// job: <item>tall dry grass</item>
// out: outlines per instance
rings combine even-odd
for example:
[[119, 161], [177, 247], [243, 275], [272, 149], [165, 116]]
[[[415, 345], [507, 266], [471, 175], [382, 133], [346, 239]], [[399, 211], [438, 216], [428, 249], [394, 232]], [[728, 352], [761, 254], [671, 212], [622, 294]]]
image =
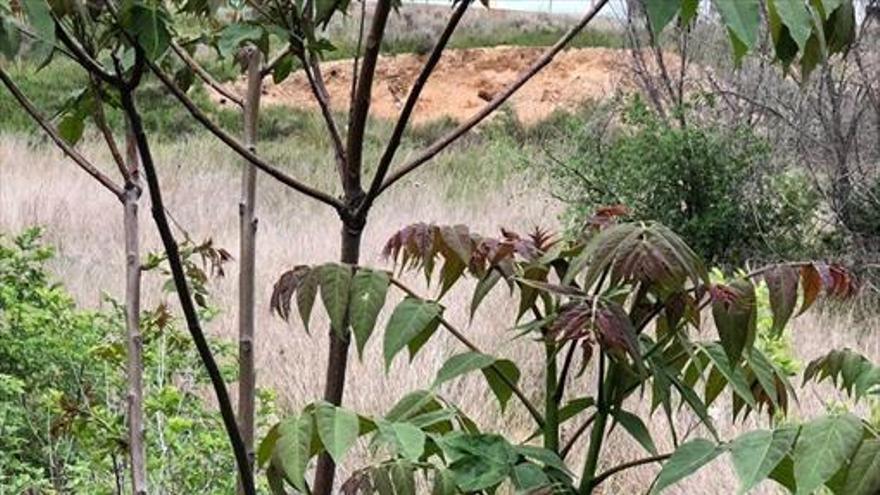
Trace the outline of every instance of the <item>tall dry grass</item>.
[[[23, 137], [0, 136], [0, 232], [11, 233], [36, 224], [46, 227], [47, 240], [59, 250], [51, 268], [84, 306], [100, 305], [102, 291], [120, 298], [123, 292], [122, 213], [118, 203], [49, 146]], [[258, 196], [257, 291], [258, 385], [276, 390], [283, 408], [298, 409], [321, 395], [327, 334], [326, 317], [321, 313], [309, 337], [298, 322], [287, 324], [269, 314], [268, 303], [272, 285], [278, 275], [295, 264], [335, 261], [338, 254], [338, 222], [333, 213], [266, 178], [261, 176]], [[378, 203], [369, 220], [362, 251], [364, 264], [388, 266], [379, 254], [385, 239], [395, 230], [411, 222], [466, 223], [479, 232], [493, 232], [501, 226], [524, 230], [536, 224], [553, 227], [561, 206], [542, 193], [542, 185], [510, 173], [507, 181], [463, 195], [460, 175], [448, 169], [482, 166], [479, 161], [452, 153], [400, 185]], [[236, 254], [240, 163], [212, 140], [199, 138], [177, 143], [164, 143], [156, 147], [156, 157], [168, 207], [176, 220], [197, 240], [208, 237]], [[378, 336], [368, 345], [363, 362], [352, 359], [345, 399], [347, 406], [369, 413], [381, 413], [408, 391], [428, 386], [442, 361], [461, 347], [445, 335], [438, 336], [409, 364], [400, 356], [386, 375], [383, 367]], [[467, 318], [468, 290], [462, 287], [445, 298], [449, 319], [466, 329], [466, 334], [487, 351], [523, 362], [523, 388], [533, 393], [540, 389], [541, 358], [535, 358], [533, 343], [510, 340], [510, 302], [504, 290], [495, 290], [470, 325]], [[794, 321], [797, 353], [806, 361], [835, 347], [851, 346], [880, 361], [880, 350], [875, 331], [878, 321], [861, 321], [853, 313], [811, 314]], [[500, 430], [521, 439], [529, 435], [529, 418], [517, 403], [501, 414], [482, 380], [474, 376], [449, 385], [442, 391], [487, 430]], [[671, 492], [708, 495], [735, 492], [735, 477], [725, 461], [718, 461]], [[235, 339], [235, 267], [228, 277], [211, 283], [221, 315], [207, 326], [212, 335]], [[302, 155], [292, 145], [287, 156], [292, 173], [318, 183], [328, 183], [333, 173], [331, 158]], [[658, 469], [648, 465], [608, 480], [603, 493], [643, 493]], [[604, 452], [602, 467], [643, 456], [639, 447], [617, 428]], [[825, 388], [805, 390], [793, 414], [804, 418], [843, 397]], [[146, 198], [142, 207], [144, 250], [159, 250]], [[670, 450], [665, 419], [658, 413], [649, 423], [661, 451]], [[145, 308], [171, 296], [160, 292], [158, 279], [146, 277]], [[729, 438], [743, 427], [731, 425], [723, 405], [712, 408], [721, 430]], [[589, 374], [572, 382], [571, 397], [587, 394], [594, 386]], [[85, 144], [85, 151], [103, 163], [110, 163], [97, 146]], [[644, 413], [649, 405], [635, 400], [627, 407]], [[683, 413], [679, 419], [684, 431], [696, 421]], [[347, 472], [358, 464], [355, 460], [342, 468]], [[584, 445], [577, 446], [574, 456], [583, 455]], [[767, 483], [762, 489], [771, 494], [776, 489]], [[751, 418], [750, 424], [767, 423], [761, 418]], [[419, 279], [412, 282], [430, 293]], [[563, 433], [570, 433], [574, 425], [566, 426]]]

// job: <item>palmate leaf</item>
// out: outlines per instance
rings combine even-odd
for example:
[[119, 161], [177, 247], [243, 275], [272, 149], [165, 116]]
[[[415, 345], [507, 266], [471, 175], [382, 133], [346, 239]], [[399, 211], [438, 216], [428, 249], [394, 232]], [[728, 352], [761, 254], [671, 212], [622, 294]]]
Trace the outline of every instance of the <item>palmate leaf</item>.
[[637, 366], [641, 367], [641, 354], [638, 344], [635, 328], [625, 311], [618, 303], [604, 299], [591, 300], [570, 303], [562, 307], [559, 314], [550, 326], [549, 335], [561, 341], [577, 339], [586, 339], [592, 343], [592, 335], [605, 350], [624, 352], [630, 355]]
[[653, 222], [643, 223], [626, 223], [610, 227], [596, 234], [583, 251], [574, 259], [563, 280], [563, 285], [571, 284], [582, 270], [587, 269], [582, 286], [586, 289], [593, 287], [599, 280], [602, 274], [608, 271], [611, 285], [640, 282], [670, 289], [679, 288], [689, 279], [695, 287], [708, 284], [708, 276], [703, 262], [682, 239], [663, 225]]

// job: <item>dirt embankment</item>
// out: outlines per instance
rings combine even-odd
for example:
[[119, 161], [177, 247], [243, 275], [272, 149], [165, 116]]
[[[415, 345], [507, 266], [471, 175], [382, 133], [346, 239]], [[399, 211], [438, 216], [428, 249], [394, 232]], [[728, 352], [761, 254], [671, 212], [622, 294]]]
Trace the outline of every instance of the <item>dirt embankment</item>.
[[[440, 61], [424, 90], [413, 116], [415, 122], [422, 123], [446, 117], [459, 121], [466, 119], [511, 82], [543, 52], [544, 48], [502, 47], [449, 50]], [[606, 48], [581, 48], [566, 50], [511, 98], [510, 103], [521, 122], [533, 123], [544, 119], [557, 109], [571, 108], [584, 100], [604, 98], [622, 84], [629, 55], [626, 51]], [[425, 55], [404, 54], [381, 57], [377, 67], [372, 103], [372, 115], [389, 119], [396, 118], [425, 60]], [[277, 86], [269, 80], [264, 87], [264, 103], [270, 105], [288, 105], [312, 110], [316, 105], [304, 73], [299, 70]], [[348, 105], [351, 81], [351, 61], [337, 61], [323, 64], [322, 69], [333, 108], [338, 111], [345, 111]], [[231, 84], [236, 92], [243, 93], [243, 85], [239, 82]]]

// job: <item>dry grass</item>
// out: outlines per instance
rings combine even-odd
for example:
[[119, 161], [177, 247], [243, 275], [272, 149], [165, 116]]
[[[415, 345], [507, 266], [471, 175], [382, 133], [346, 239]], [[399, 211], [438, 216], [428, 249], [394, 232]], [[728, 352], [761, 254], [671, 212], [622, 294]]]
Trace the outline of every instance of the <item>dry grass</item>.
[[[59, 248], [52, 269], [84, 305], [95, 306], [103, 290], [119, 298], [123, 285], [121, 209], [111, 197], [46, 145], [30, 146], [22, 137], [0, 137], [0, 232], [14, 232], [31, 225], [45, 225], [49, 242]], [[310, 338], [297, 324], [287, 325], [268, 313], [268, 297], [276, 276], [294, 264], [330, 261], [338, 256], [337, 221], [333, 213], [262, 177], [259, 192], [257, 353], [260, 385], [275, 388], [284, 407], [298, 409], [321, 394], [327, 332], [318, 329]], [[460, 194], [455, 175], [442, 170], [446, 167], [479, 167], [477, 160], [454, 164], [468, 155], [449, 155], [395, 189], [376, 206], [366, 232], [362, 251], [365, 264], [384, 265], [378, 254], [385, 239], [398, 227], [417, 221], [470, 224], [476, 231], [491, 232], [502, 226], [525, 229], [537, 223], [552, 226], [561, 207], [517, 177], [477, 194]], [[198, 239], [210, 236], [234, 253], [237, 249], [238, 164], [212, 140], [195, 139], [188, 142], [163, 145], [156, 150], [167, 201], [176, 219]], [[460, 348], [443, 335], [432, 341], [410, 366], [401, 356], [386, 376], [382, 368], [378, 338], [367, 347], [364, 362], [352, 361], [345, 402], [355, 409], [378, 414], [409, 390], [427, 386], [443, 359]], [[448, 296], [449, 319], [460, 324], [475, 341], [489, 351], [524, 361], [523, 389], [538, 391], [540, 360], [531, 358], [534, 348], [523, 342], [510, 343], [506, 331], [510, 324], [507, 312], [498, 311], [509, 303], [503, 291], [495, 292], [470, 326], [466, 315], [467, 291], [460, 290]], [[876, 328], [878, 321], [858, 323], [854, 315], [807, 315], [794, 323], [798, 351], [805, 361], [836, 346], [853, 346], [875, 359], [880, 359], [880, 346], [873, 335], [856, 330]], [[503, 415], [498, 412], [483, 382], [475, 377], [448, 386], [443, 392], [470, 413], [487, 430], [505, 430], [518, 438], [528, 435], [527, 414], [515, 404]], [[699, 494], [732, 493], [736, 477], [722, 460], [678, 488], [676, 493]], [[235, 268], [230, 276], [213, 284], [217, 305], [225, 310], [208, 328], [213, 335], [235, 338]], [[643, 493], [657, 468], [648, 466], [609, 480], [604, 493]], [[637, 446], [617, 431], [605, 452], [602, 467], [641, 456]], [[806, 391], [794, 414], [807, 416], [838, 396]], [[324, 183], [333, 169], [329, 157], [324, 161], [303, 159], [301, 174]], [[146, 204], [142, 208], [145, 247], [156, 250], [158, 244]], [[661, 415], [655, 415], [650, 426], [660, 441], [668, 430]], [[153, 279], [146, 293], [146, 307], [163, 297]], [[732, 434], [740, 427], [732, 427], [718, 408], [715, 412], [724, 433]], [[586, 377], [573, 384], [572, 392], [582, 394], [593, 386]], [[670, 449], [668, 442], [657, 441], [661, 450]], [[634, 402], [630, 407], [639, 410], [648, 406]], [[686, 427], [690, 420], [684, 415], [679, 423]], [[101, 156], [90, 144], [85, 150]], [[323, 330], [325, 318], [314, 326]]]

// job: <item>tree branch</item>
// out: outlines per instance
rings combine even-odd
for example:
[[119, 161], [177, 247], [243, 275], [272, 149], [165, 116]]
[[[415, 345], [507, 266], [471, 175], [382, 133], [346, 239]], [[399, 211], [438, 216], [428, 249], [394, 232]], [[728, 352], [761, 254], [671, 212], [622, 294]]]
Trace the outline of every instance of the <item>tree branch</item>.
[[192, 69], [195, 74], [206, 84], [218, 93], [242, 109], [244, 104], [241, 98], [227, 89], [209, 73], [182, 47], [175, 41], [175, 40], [171, 40], [171, 48], [184, 63]]
[[165, 213], [164, 204], [157, 174], [149, 146], [138, 111], [134, 103], [132, 93], [127, 90], [121, 92], [123, 109], [130, 122], [144, 169], [152, 205], [152, 213], [164, 247], [181, 307], [191, 336], [212, 383], [226, 431], [232, 446], [245, 495], [255, 495], [254, 480], [245, 446], [238, 429], [235, 416], [224, 380], [202, 329], [184, 272], [177, 242], [171, 230]]
[[292, 49], [289, 44], [274, 57], [268, 61], [266, 65], [262, 68], [260, 73], [263, 78], [267, 76], [272, 73], [272, 72], [282, 59], [290, 53]]
[[473, 0], [461, 0], [446, 25], [412, 87], [381, 158], [367, 194], [364, 204], [360, 207], [361, 213], [365, 212], [378, 194], [392, 162], [408, 124], [412, 113], [428, 80], [439, 61], [451, 37], [470, 4]]
[[343, 206], [339, 200], [328, 194], [305, 184], [285, 174], [249, 150], [245, 145], [223, 130], [208, 117], [181, 89], [176, 86], [169, 76], [151, 61], [147, 61], [149, 68], [196, 120], [239, 155], [265, 173], [287, 186], [305, 195], [330, 206], [338, 211]]
[[649, 457], [624, 463], [609, 469], [595, 477], [590, 487], [594, 489], [600, 484], [608, 478], [620, 472], [628, 469], [646, 464], [657, 462], [661, 462], [669, 458], [673, 454], [669, 453]]
[[[512, 381], [494, 364], [489, 366], [497, 375], [511, 390], [526, 408], [540, 429], [544, 426], [544, 419], [537, 407], [529, 400], [518, 386]], [[485, 354], [460, 331], [456, 328], [444, 318], [441, 316], [437, 319], [441, 325], [460, 342], [472, 351]], [[397, 287], [409, 296], [422, 299], [419, 295], [400, 281], [392, 277], [391, 284]]]
[[118, 198], [122, 202], [124, 193], [121, 187], [116, 184], [63, 139], [52, 125], [44, 118], [3, 69], [0, 66], [0, 79], [20, 105], [29, 115], [50, 137], [60, 149], [82, 169]]
[[346, 151], [347, 164], [345, 178], [343, 182], [345, 192], [347, 196], [358, 195], [362, 192], [360, 183], [361, 177], [363, 142], [366, 124], [370, 106], [373, 81], [386, 23], [390, 13], [392, 0], [377, 0], [373, 15], [373, 21], [366, 41], [363, 59], [350, 115]]
[[595, 0], [593, 4], [583, 18], [552, 46], [548, 49], [524, 72], [502, 92], [469, 119], [431, 145], [418, 155], [389, 176], [379, 188], [376, 194], [378, 195], [399, 180], [431, 159], [473, 128], [491, 114], [554, 59], [557, 54], [565, 48], [572, 39], [585, 28], [606, 4], [610, 0]]
[[303, 65], [306, 76], [313, 94], [318, 104], [331, 140], [334, 149], [338, 172], [341, 180], [345, 181], [345, 168], [346, 164], [345, 149], [335, 120], [332, 113], [330, 97], [325, 85], [323, 76], [320, 70], [319, 60], [312, 54], [307, 55], [299, 51], [298, 56]]

